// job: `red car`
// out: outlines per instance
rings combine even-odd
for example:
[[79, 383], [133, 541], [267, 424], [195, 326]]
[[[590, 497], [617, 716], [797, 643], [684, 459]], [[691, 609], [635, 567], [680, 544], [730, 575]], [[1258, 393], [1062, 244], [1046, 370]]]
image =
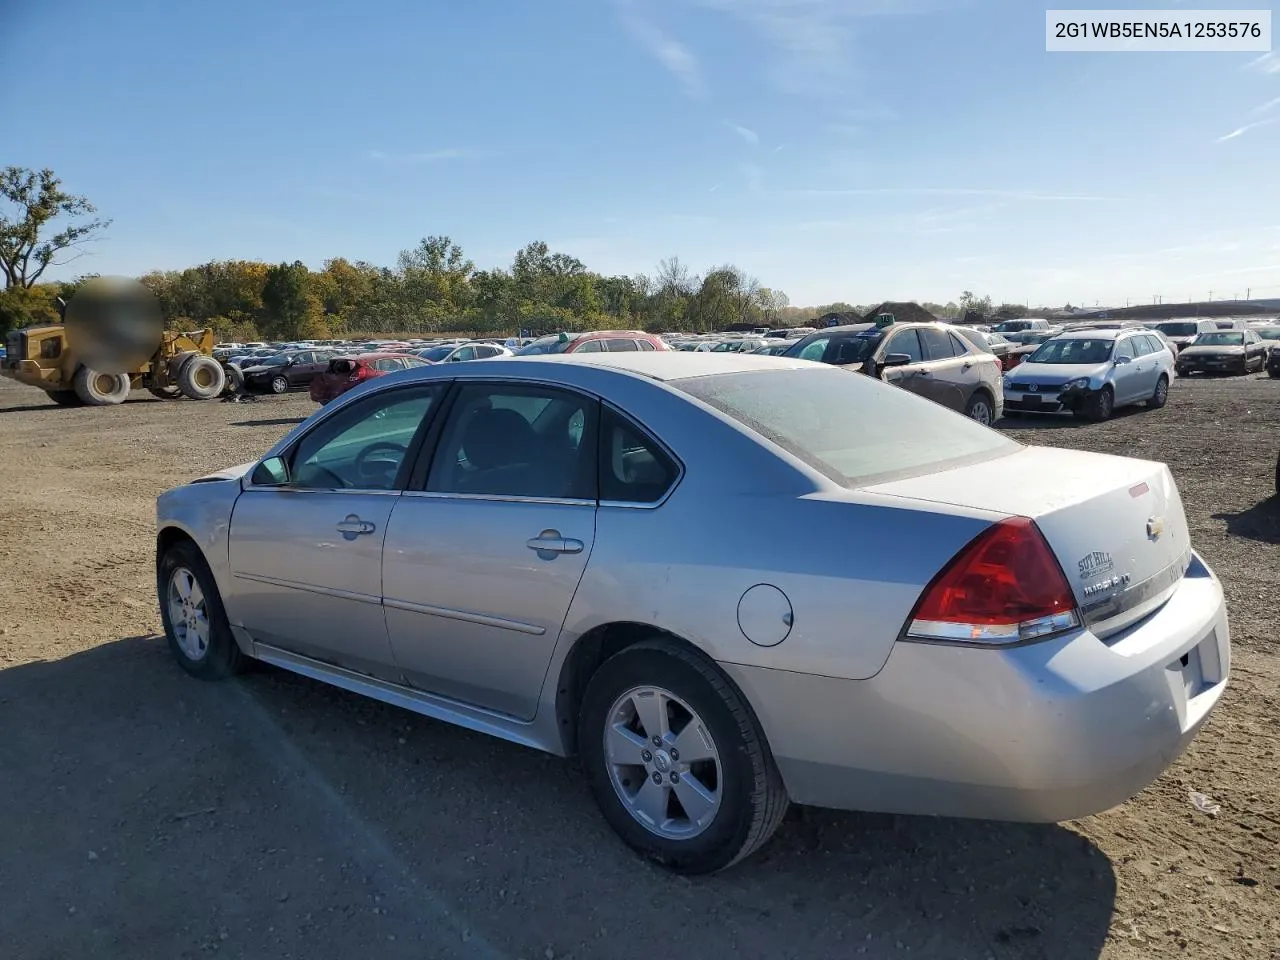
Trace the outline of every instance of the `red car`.
[[411, 355], [388, 352], [376, 352], [336, 358], [330, 361], [326, 371], [313, 377], [310, 384], [310, 396], [312, 400], [323, 405], [337, 398], [350, 389], [367, 380], [405, 369], [431, 365], [429, 361]]
[[516, 352], [516, 356], [524, 356], [584, 352], [663, 351], [671, 349], [666, 342], [656, 336], [641, 331], [627, 330], [595, 331], [579, 333], [563, 333], [540, 337]]

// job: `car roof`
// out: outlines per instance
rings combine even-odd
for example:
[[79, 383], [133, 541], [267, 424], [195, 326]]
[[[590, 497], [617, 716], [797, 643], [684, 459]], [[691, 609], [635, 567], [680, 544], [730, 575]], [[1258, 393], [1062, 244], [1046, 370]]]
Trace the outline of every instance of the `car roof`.
[[1150, 333], [1143, 328], [1128, 327], [1124, 328], [1076, 329], [1063, 331], [1054, 336], [1053, 340], [1066, 339], [1117, 339], [1124, 336], [1135, 334]]
[[706, 376], [763, 371], [794, 370], [827, 370], [832, 369], [818, 363], [790, 358], [742, 353], [699, 353], [680, 351], [637, 352], [618, 353], [559, 354], [472, 360], [464, 364], [464, 371], [453, 364], [437, 364], [394, 374], [396, 383], [410, 382], [416, 379], [452, 378], [457, 376], [480, 377], [513, 375], [523, 380], [543, 374], [559, 379], [562, 373], [554, 368], [561, 367], [564, 375], [572, 374], [569, 368], [602, 370], [663, 382], [668, 382]]

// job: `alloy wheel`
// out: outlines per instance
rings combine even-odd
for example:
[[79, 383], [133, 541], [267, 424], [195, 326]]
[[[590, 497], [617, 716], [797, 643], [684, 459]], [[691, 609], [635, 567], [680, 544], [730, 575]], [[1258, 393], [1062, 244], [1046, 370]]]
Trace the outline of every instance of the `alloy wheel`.
[[202, 660], [208, 651], [211, 626], [205, 597], [197, 579], [187, 567], [178, 566], [171, 575], [168, 590], [169, 619], [178, 645], [183, 654], [193, 661]]

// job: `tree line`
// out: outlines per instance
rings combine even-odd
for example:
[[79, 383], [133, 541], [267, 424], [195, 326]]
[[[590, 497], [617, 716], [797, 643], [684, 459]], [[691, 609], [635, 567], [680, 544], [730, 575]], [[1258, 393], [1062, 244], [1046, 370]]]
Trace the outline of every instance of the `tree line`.
[[[431, 235], [401, 253], [392, 267], [337, 257], [315, 270], [300, 262], [271, 264], [248, 260], [218, 260], [180, 270], [154, 271], [139, 278], [157, 297], [169, 327], [184, 329], [213, 327], [220, 340], [288, 340], [379, 333], [423, 336], [443, 332], [495, 335], [620, 327], [664, 331], [712, 332], [742, 326], [798, 325], [830, 312], [866, 311], [845, 302], [805, 308], [792, 306], [787, 295], [730, 263], [696, 273], [676, 256], [661, 261], [653, 272], [626, 276], [596, 273], [575, 257], [535, 240], [516, 252], [509, 267], [479, 270], [450, 236]], [[87, 199], [67, 193], [51, 170], [0, 169], [0, 200], [8, 201], [9, 211], [0, 210], [0, 263], [5, 289], [0, 294], [0, 329], [58, 319], [56, 298], [69, 299], [82, 281], [43, 282], [45, 270], [71, 261], [108, 226]], [[967, 292], [961, 303], [922, 305], [938, 316], [958, 317], [969, 307], [992, 306]], [[53, 232], [54, 222], [76, 221]]]

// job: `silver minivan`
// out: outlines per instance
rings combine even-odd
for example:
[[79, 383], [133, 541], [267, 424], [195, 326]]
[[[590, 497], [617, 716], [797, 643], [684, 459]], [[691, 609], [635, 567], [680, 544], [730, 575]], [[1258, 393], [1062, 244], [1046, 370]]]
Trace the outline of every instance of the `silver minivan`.
[[1006, 376], [1004, 383], [1004, 415], [1013, 418], [1025, 412], [1048, 413], [1066, 411], [1090, 420], [1108, 420], [1115, 408], [1141, 402], [1153, 410], [1165, 406], [1169, 386], [1175, 376], [1175, 359], [1167, 343], [1155, 333], [1139, 328], [1068, 331], [1052, 338]]

